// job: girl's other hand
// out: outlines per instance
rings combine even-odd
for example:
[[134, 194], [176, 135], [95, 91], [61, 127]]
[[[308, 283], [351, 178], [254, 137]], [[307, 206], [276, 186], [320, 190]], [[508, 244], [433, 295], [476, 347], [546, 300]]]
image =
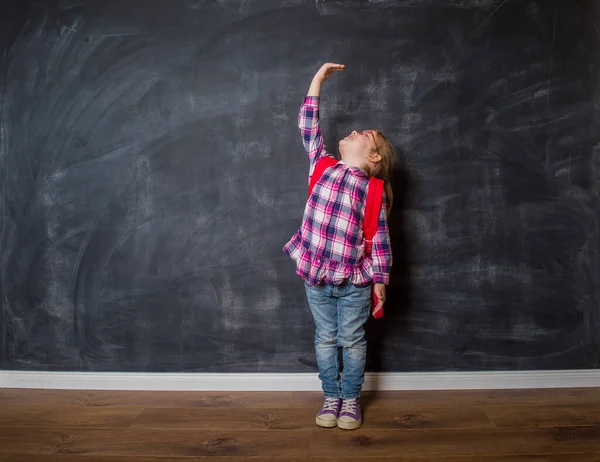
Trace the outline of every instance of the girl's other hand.
[[386, 296], [386, 286], [383, 284], [375, 284], [374, 289], [375, 295], [376, 295], [378, 299], [378, 303], [376, 307], [375, 307], [373, 311], [373, 315], [375, 315], [380, 311], [382, 310], [385, 302]]

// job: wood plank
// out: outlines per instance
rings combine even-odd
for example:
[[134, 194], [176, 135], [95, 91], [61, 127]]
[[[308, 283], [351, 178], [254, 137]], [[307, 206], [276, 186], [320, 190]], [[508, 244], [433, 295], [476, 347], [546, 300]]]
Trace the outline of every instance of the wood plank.
[[[46, 454], [36, 454], [34, 461], [31, 454], [19, 454], [13, 456], [7, 462], [245, 462], [251, 461], [260, 462], [286, 462], [290, 460], [295, 460], [288, 457], [283, 458], [241, 457], [164, 457], [140, 456], [117, 456], [113, 455], [109, 456], [82, 455]], [[297, 461], [307, 461], [310, 459], [300, 458], [296, 458]], [[423, 460], [415, 462], [428, 462]], [[329, 458], [327, 462], [333, 462]]]
[[[494, 456], [469, 456], [447, 457], [433, 457], [427, 458], [394, 456], [382, 458], [373, 458], [369, 457], [356, 459], [372, 462], [490, 462], [599, 462], [598, 454], [567, 453], [561, 454]], [[265, 462], [286, 462], [292, 459], [288, 457], [283, 458], [211, 457], [167, 457], [123, 456], [57, 455], [37, 454], [34, 462], [172, 462], [248, 462], [252, 461]], [[0, 462], [32, 462], [32, 454], [22, 454], [8, 455], [5, 460], [0, 453]], [[295, 460], [302, 460], [308, 462], [346, 462], [349, 458], [328, 458], [324, 459], [316, 458], [303, 459], [299, 458]]]
[[480, 407], [498, 427], [553, 427], [576, 426], [600, 426], [600, 405], [596, 404], [572, 404], [570, 405], [554, 405], [508, 406], [495, 405], [495, 406]]
[[0, 427], [0, 452], [10, 453], [104, 455], [184, 457], [213, 456], [233, 456], [242, 457], [259, 456], [270, 457], [307, 458], [309, 445], [310, 431], [306, 430], [250, 431], [194, 431], [86, 429], [33, 427]]
[[1, 405], [0, 410], [0, 426], [56, 426], [69, 427], [128, 428], [143, 411], [144, 407], [87, 407], [52, 405]]
[[528, 455], [487, 456], [468, 456], [446, 457], [429, 457], [430, 462], [516, 462], [598, 462], [600, 458], [598, 454], [567, 453], [563, 454], [550, 454]]
[[[539, 405], [574, 404], [579, 403], [600, 404], [600, 387], [594, 388], [542, 389], [490, 390], [461, 390], [439, 391], [395, 391], [363, 392], [362, 399], [366, 407], [387, 407], [392, 406], [405, 408], [427, 406], [436, 406], [487, 405], [492, 404]], [[317, 408], [323, 403], [323, 396], [321, 392], [292, 392], [290, 402], [292, 408]]]
[[383, 408], [376, 406], [366, 408], [364, 414], [364, 422], [363, 429], [437, 429], [452, 428], [456, 429], [477, 428], [491, 428], [495, 426], [484, 411], [472, 406], [444, 406], [403, 409], [402, 405]]
[[206, 392], [202, 391], [194, 392], [130, 391], [74, 390], [0, 389], [0, 405], [8, 404], [13, 405], [34, 405], [57, 404], [79, 406], [121, 406], [160, 407], [226, 407], [285, 408], [289, 407], [290, 392]]
[[[66, 454], [36, 454], [33, 458], [32, 454], [13, 454], [6, 462], [126, 462], [186, 462], [207, 461], [216, 462], [227, 461], [232, 462], [244, 460], [249, 460], [246, 458], [222, 458], [218, 457], [214, 458], [202, 457], [162, 457], [140, 456], [113, 456], [78, 455]], [[272, 461], [283, 462], [283, 459], [254, 459], [261, 462]]]
[[309, 409], [274, 409], [223, 408], [147, 408], [133, 423], [131, 428], [159, 429], [157, 428], [170, 429], [223, 430], [249, 430], [312, 429], [316, 426], [315, 421], [316, 412]]
[[[371, 462], [429, 462], [429, 457], [424, 457], [404, 456], [400, 454], [395, 455], [390, 457], [375, 457], [368, 456], [364, 458], [358, 458], [353, 456], [350, 460], [361, 460]], [[312, 458], [312, 457], [307, 460], [310, 462], [348, 462], [350, 458], [346, 457], [320, 458]]]
[[[323, 398], [321, 392], [174, 392], [140, 391], [61, 390], [19, 389], [0, 389], [0, 404], [22, 405], [41, 404], [56, 404], [90, 406], [192, 407], [246, 407], [279, 408], [288, 407], [289, 402], [293, 408], [318, 408], [322, 404]], [[385, 407], [401, 405], [405, 408], [411, 407], [447, 405], [471, 405], [508, 404], [527, 405], [588, 403], [593, 404], [600, 404], [600, 388], [576, 388], [570, 389], [484, 390], [440, 391], [399, 391], [363, 392], [363, 400], [366, 405], [374, 407]]]
[[[199, 429], [227, 430], [290, 429], [315, 429], [314, 421], [316, 410], [312, 409], [252, 409], [236, 408], [220, 409], [148, 408], [132, 423], [132, 428]], [[399, 410], [391, 408], [371, 408], [365, 414], [364, 429], [405, 429], [428, 428], [482, 428], [495, 426], [482, 410], [468, 406], [462, 407], [442, 407], [421, 409], [416, 412]]]
[[311, 455], [316, 454], [322, 457], [390, 457], [397, 453], [407, 456], [465, 456], [558, 453], [573, 452], [590, 452], [590, 448], [600, 448], [600, 428], [593, 427], [571, 428], [506, 429], [492, 428], [488, 429], [430, 430], [364, 430], [352, 432], [317, 430], [313, 430], [311, 442]]
[[[34, 462], [246, 462], [250, 461], [261, 462], [286, 462], [290, 460], [294, 460], [287, 457], [283, 458], [227, 457], [164, 457], [138, 456], [120, 456], [68, 455], [58, 455], [36, 454]], [[7, 462], [32, 462], [32, 454], [21, 454], [15, 455]], [[302, 458], [294, 459], [300, 461], [309, 460]], [[331, 458], [327, 460], [331, 462]]]
[[[253, 462], [287, 462], [291, 460], [295, 460], [305, 462], [347, 462], [348, 458], [297, 458], [283, 457], [279, 458], [247, 457], [162, 457], [140, 456], [105, 456], [83, 455], [55, 454], [36, 454], [33, 462]], [[416, 457], [409, 457], [395, 456], [391, 458], [367, 458], [362, 460], [373, 462], [429, 462], [430, 458]], [[32, 454], [15, 454], [6, 459], [7, 462], [32, 462]], [[4, 461], [0, 454], [0, 461]], [[470, 462], [476, 462], [472, 458]]]

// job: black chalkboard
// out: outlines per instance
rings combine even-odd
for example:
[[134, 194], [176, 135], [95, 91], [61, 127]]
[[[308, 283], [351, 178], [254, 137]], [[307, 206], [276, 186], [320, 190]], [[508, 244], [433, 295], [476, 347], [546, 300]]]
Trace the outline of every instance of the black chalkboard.
[[314, 72], [323, 61], [345, 62], [347, 69], [323, 88], [323, 126], [329, 147], [352, 128], [380, 127], [397, 146], [403, 160], [395, 182], [396, 205], [390, 221], [395, 261], [385, 319], [369, 322], [369, 369], [401, 371], [595, 368], [600, 358], [600, 167], [598, 18], [592, 1], [432, 0], [331, 1], [71, 0], [2, 2], [0, 32], [0, 368], [15, 370], [289, 372], [314, 371], [313, 325], [294, 265], [280, 249], [298, 227], [306, 195], [307, 164], [296, 124], [297, 111]]

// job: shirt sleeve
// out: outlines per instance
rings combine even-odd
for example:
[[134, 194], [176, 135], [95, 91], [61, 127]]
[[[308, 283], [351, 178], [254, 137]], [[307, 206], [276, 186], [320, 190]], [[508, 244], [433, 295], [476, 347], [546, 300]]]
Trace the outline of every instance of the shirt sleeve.
[[372, 251], [371, 253], [373, 265], [373, 282], [388, 285], [392, 263], [392, 255], [387, 218], [387, 198], [385, 192], [383, 193], [382, 204], [378, 224], [378, 230], [373, 238]]
[[311, 169], [325, 152], [323, 139], [319, 122], [319, 97], [313, 96], [307, 96], [304, 100], [299, 112], [298, 119], [298, 125], [300, 129], [304, 146], [309, 158], [311, 165]]

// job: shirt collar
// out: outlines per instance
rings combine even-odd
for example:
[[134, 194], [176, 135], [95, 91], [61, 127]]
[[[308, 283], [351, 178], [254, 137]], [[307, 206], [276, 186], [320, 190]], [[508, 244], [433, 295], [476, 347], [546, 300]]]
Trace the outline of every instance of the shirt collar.
[[337, 162], [343, 165], [354, 174], [361, 177], [368, 178], [368, 176], [361, 168], [353, 166], [346, 164], [343, 160], [339, 160], [341, 161]]

